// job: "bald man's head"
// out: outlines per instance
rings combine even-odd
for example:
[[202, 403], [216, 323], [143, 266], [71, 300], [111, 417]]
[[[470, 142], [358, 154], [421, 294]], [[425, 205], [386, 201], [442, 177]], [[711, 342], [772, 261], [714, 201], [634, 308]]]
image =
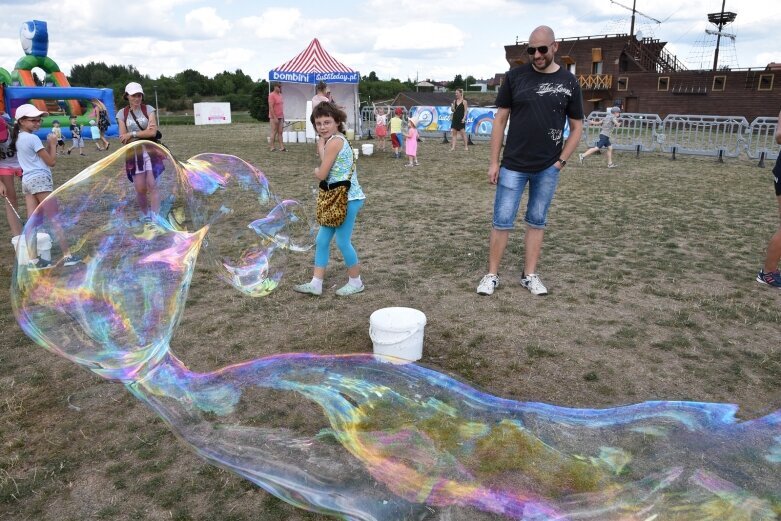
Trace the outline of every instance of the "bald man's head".
[[530, 55], [530, 59], [533, 67], [540, 72], [553, 72], [558, 69], [554, 62], [554, 57], [558, 48], [553, 30], [547, 26], [540, 26], [532, 31], [529, 40], [529, 46], [528, 51]]
[[549, 42], [555, 42], [555, 36], [554, 32], [550, 27], [542, 25], [534, 29], [531, 34], [529, 39], [530, 43], [536, 38], [542, 38]]

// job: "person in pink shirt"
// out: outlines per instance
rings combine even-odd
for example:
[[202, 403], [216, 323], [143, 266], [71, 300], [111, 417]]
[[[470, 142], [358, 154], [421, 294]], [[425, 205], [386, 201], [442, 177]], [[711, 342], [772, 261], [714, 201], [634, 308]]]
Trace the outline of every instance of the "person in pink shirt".
[[417, 155], [418, 143], [417, 143], [419, 132], [418, 134], [417, 125], [419, 120], [417, 116], [414, 116], [408, 120], [408, 129], [405, 135], [405, 152], [408, 158], [409, 163], [404, 166], [408, 167], [419, 166]]
[[276, 81], [273, 85], [273, 89], [268, 98], [270, 126], [271, 126], [271, 138], [270, 143], [272, 152], [277, 150], [275, 146], [275, 140], [278, 139], [280, 151], [287, 151], [282, 140], [282, 135], [284, 124], [284, 109], [283, 98], [281, 92], [281, 84]]
[[326, 102], [330, 101], [329, 97], [326, 93], [328, 92], [328, 88], [326, 83], [322, 81], [319, 81], [316, 87], [316, 93], [312, 100], [312, 108], [314, 109], [319, 103]]

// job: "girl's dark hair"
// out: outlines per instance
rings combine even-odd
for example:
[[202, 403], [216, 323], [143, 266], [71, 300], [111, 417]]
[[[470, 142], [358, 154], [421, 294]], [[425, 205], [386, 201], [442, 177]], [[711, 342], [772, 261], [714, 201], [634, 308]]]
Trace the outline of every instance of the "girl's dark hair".
[[327, 89], [327, 85], [325, 82], [321, 81], [319, 81], [316, 86], [316, 90], [319, 92], [325, 92]]
[[335, 105], [333, 102], [321, 102], [314, 107], [310, 118], [310, 121], [314, 127], [316, 118], [327, 117], [329, 116], [333, 118], [338, 127], [339, 133], [345, 133], [346, 129], [345, 122], [346, 124], [347, 117], [346, 113]]
[[15, 144], [17, 140], [20, 130], [19, 122], [17, 119], [14, 123], [11, 133], [10, 140], [8, 147], [8, 150], [11, 151], [16, 152], [16, 148]]

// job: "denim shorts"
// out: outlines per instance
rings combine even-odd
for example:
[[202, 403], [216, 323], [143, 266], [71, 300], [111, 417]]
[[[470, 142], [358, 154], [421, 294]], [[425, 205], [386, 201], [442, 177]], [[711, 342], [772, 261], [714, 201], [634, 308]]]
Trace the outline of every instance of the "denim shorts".
[[514, 171], [502, 167], [499, 173], [494, 205], [493, 222], [493, 228], [499, 230], [509, 230], [513, 229], [525, 186], [529, 183], [529, 199], [524, 220], [530, 228], [544, 229], [547, 222], [547, 213], [558, 183], [560, 171], [553, 165], [546, 169], [535, 173], [526, 173]]

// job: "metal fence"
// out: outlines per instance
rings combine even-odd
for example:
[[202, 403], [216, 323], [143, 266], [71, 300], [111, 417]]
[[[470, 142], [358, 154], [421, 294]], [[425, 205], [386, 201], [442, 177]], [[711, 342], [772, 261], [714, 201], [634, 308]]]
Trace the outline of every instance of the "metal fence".
[[[611, 142], [614, 149], [641, 152], [654, 151], [658, 149], [658, 140], [657, 129], [661, 126], [662, 120], [657, 114], [631, 113], [622, 113], [620, 120], [621, 126], [614, 128], [611, 134]], [[582, 140], [589, 146], [594, 146], [597, 141], [601, 127], [601, 120], [606, 116], [607, 112], [601, 111], [595, 111], [590, 113], [584, 122], [584, 129]]]
[[[362, 130], [361, 137], [367, 139], [376, 135], [375, 126], [377, 125], [373, 107], [365, 107], [361, 110]], [[420, 130], [419, 135], [423, 138], [442, 138], [446, 141], [451, 134], [450, 130], [444, 131], [441, 130], [433, 131]], [[394, 113], [396, 108], [401, 108], [403, 111], [402, 119], [406, 120], [410, 112], [405, 106], [383, 106], [388, 112], [388, 123]], [[471, 144], [472, 139], [479, 141], [486, 141], [490, 140], [490, 133], [482, 133], [478, 131], [474, 133], [468, 133], [468, 138]], [[478, 125], [478, 130], [486, 127]]]
[[[611, 134], [612, 146], [617, 150], [641, 152], [669, 152], [675, 160], [676, 154], [717, 157], [720, 162], [724, 157], [737, 158], [744, 152], [748, 158], [758, 160], [758, 166], [765, 167], [764, 160], [776, 160], [781, 153], [781, 146], [774, 139], [779, 123], [778, 117], [758, 117], [750, 123], [742, 116], [686, 115], [672, 114], [662, 119], [658, 114], [636, 113], [622, 113], [620, 117], [621, 126], [614, 128]], [[590, 113], [584, 121], [584, 129], [582, 140], [587, 146], [593, 146], [597, 142], [601, 126], [598, 122], [608, 114], [604, 111], [595, 111]], [[374, 135], [375, 119], [373, 108], [365, 106], [361, 112], [363, 124], [363, 139]], [[424, 131], [419, 134], [426, 138], [442, 138], [447, 141], [450, 131]], [[469, 141], [490, 141], [490, 134], [469, 134]], [[389, 116], [395, 112], [396, 106], [388, 106]], [[403, 118], [407, 118], [408, 110], [402, 105]]]
[[671, 114], [667, 116], [662, 122], [659, 140], [662, 150], [666, 152], [693, 155], [724, 157], [738, 157], [741, 151], [745, 149], [745, 139], [742, 132], [748, 128], [748, 121], [743, 117], [736, 116], [684, 115]]
[[764, 159], [773, 160], [778, 158], [781, 151], [781, 146], [775, 140], [775, 136], [780, 120], [776, 117], [759, 117], [752, 122], [746, 134], [747, 139], [746, 146], [746, 152], [749, 157], [753, 159], [758, 159], [760, 166], [764, 166]]
[[[376, 135], [375, 128], [376, 124], [376, 120], [373, 107], [366, 106], [361, 109], [362, 131], [362, 137], [365, 138]], [[382, 107], [386, 109], [388, 118], [388, 123], [390, 122], [390, 118], [394, 115], [396, 108], [401, 108], [403, 112], [402, 119], [406, 119], [409, 111], [403, 106], [389, 106], [383, 105]]]

